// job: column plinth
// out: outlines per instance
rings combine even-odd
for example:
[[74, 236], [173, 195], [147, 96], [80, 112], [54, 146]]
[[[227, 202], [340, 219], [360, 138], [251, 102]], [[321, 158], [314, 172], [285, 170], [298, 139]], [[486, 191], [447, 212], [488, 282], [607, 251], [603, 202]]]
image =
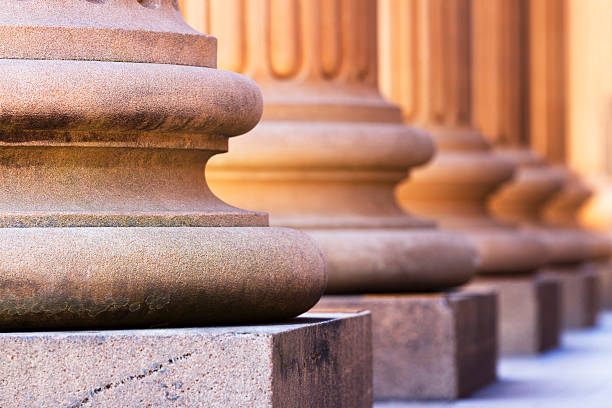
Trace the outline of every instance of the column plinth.
[[306, 311], [319, 299], [326, 282], [324, 262], [316, 244], [304, 234], [287, 229], [269, 228], [266, 214], [238, 209], [219, 200], [209, 191], [203, 175], [208, 158], [227, 150], [228, 138], [248, 131], [258, 122], [262, 109], [261, 94], [254, 82], [240, 75], [216, 69], [216, 40], [191, 29], [182, 19], [175, 0], [141, 0], [20, 2], [1, 0], [0, 90], [6, 96], [0, 106], [0, 252], [3, 262], [0, 284], [4, 289], [0, 301], [0, 325], [4, 329], [65, 328], [201, 324], [261, 321], [290, 318]]

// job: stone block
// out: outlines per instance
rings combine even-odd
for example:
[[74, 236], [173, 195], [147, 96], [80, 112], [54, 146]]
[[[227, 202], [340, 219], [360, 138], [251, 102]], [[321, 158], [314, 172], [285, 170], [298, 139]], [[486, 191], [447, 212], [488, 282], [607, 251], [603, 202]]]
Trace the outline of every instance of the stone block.
[[498, 320], [499, 350], [502, 355], [514, 355], [537, 354], [558, 347], [560, 339], [561, 327], [561, 284], [557, 278], [538, 274], [507, 275], [479, 277], [469, 286], [474, 287], [489, 287], [497, 292], [499, 313]]
[[596, 264], [592, 262], [581, 262], [583, 263], [556, 266], [552, 267], [546, 269], [545, 274], [559, 279], [562, 288], [561, 305], [562, 314], [561, 320], [563, 329], [575, 329], [591, 327], [596, 325], [600, 302], [599, 297], [600, 295], [599, 290], [600, 283]]
[[612, 310], [612, 261], [608, 260], [602, 260], [597, 262], [597, 267], [599, 274], [599, 280], [600, 288], [599, 292], [600, 300], [600, 308], [603, 310]]
[[252, 326], [75, 332], [0, 333], [0, 372], [0, 407], [14, 407], [217, 407], [372, 407], [372, 391], [371, 320], [368, 312], [346, 314], [308, 313], [286, 323]]
[[374, 359], [374, 399], [382, 400], [452, 399], [467, 395], [496, 378], [496, 303], [495, 294], [489, 291], [468, 291], [427, 294], [349, 295], [329, 295], [322, 298], [314, 309], [355, 308], [371, 310], [372, 316], [373, 353]]

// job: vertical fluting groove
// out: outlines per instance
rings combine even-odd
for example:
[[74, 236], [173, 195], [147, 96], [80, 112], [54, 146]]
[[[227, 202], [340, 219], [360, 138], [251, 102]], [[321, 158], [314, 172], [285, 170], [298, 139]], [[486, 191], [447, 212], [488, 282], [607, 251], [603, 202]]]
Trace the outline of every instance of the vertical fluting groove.
[[501, 80], [503, 114], [502, 132], [503, 142], [513, 146], [524, 146], [528, 144], [528, 119], [527, 115], [528, 109], [528, 100], [527, 96], [528, 82], [526, 70], [527, 43], [526, 32], [526, 3], [522, 0], [503, 0], [500, 18], [502, 20], [500, 25], [502, 41], [500, 45], [502, 54]]
[[[373, 74], [371, 62], [373, 57], [375, 63], [376, 56], [372, 57], [372, 50], [375, 56], [376, 33], [372, 31], [375, 29], [376, 11], [372, 5], [376, 6], [376, 1], [370, 0], [342, 0], [342, 26], [343, 46], [346, 51], [346, 59], [343, 65], [344, 76], [351, 82], [367, 82]], [[374, 42], [374, 51], [372, 49]]]
[[272, 74], [278, 78], [289, 78], [298, 74], [300, 69], [300, 64], [302, 51], [300, 21], [300, 5], [298, 0], [268, 0], [269, 4], [268, 15], [269, 23], [265, 24], [269, 29], [269, 54], [270, 66]]
[[339, 73], [342, 65], [343, 53], [341, 29], [341, 14], [342, 10], [341, 5], [341, 0], [321, 0], [321, 64], [322, 74], [325, 78], [330, 79], [335, 78]]
[[471, 101], [471, 89], [470, 85], [471, 71], [471, 43], [470, 38], [471, 10], [471, 0], [456, 0], [456, 7], [453, 11], [454, 14], [453, 19], [456, 25], [456, 30], [454, 35], [456, 39], [454, 43], [457, 62], [455, 83], [457, 96], [456, 118], [455, 120], [458, 125], [472, 126]]
[[[246, 74], [260, 82], [274, 79], [300, 81], [330, 81], [359, 83], [370, 86], [377, 86], [377, 0], [181, 0], [187, 7], [191, 20], [197, 19], [203, 31], [217, 37], [219, 42], [219, 68]], [[416, 45], [409, 53], [410, 60], [402, 63], [408, 67], [416, 58]], [[405, 2], [401, 0], [392, 0], [402, 7]], [[192, 17], [195, 7], [199, 10], [196, 17]], [[418, 79], [413, 79], [413, 86], [418, 87]]]
[[558, 1], [543, 0], [528, 3], [529, 25], [529, 108], [530, 127], [529, 131], [531, 147], [543, 155], [552, 162], [561, 163], [565, 162], [566, 150], [566, 117], [565, 107], [566, 99], [566, 86], [565, 57], [567, 44], [566, 39], [566, 25], [564, 13], [564, 3]]
[[429, 64], [429, 54], [427, 50], [428, 39], [426, 34], [423, 30], [428, 28], [427, 24], [422, 24], [421, 19], [427, 15], [426, 9], [429, 0], [379, 0], [379, 56], [381, 74], [379, 78], [380, 87], [383, 94], [400, 105], [405, 119], [412, 122], [424, 119], [423, 102], [426, 98], [428, 87], [424, 82], [427, 77], [425, 72]]
[[505, 137], [503, 117], [503, 81], [509, 80], [503, 76], [504, 57], [500, 47], [502, 47], [501, 34], [506, 28], [502, 26], [501, 16], [502, 10], [501, 0], [473, 0], [473, 6], [471, 12], [471, 41], [473, 46], [472, 59], [472, 112], [475, 125], [487, 138], [496, 143], [503, 143]]
[[429, 121], [436, 123], [443, 123], [446, 115], [446, 105], [449, 101], [449, 96], [445, 91], [449, 90], [449, 86], [447, 73], [452, 67], [450, 66], [451, 62], [445, 48], [445, 42], [449, 40], [448, 30], [450, 29], [444, 15], [448, 7], [447, 1], [451, 2], [454, 0], [429, 0], [429, 50], [431, 57], [429, 67], [429, 84], [430, 90], [429, 94], [430, 116]]
[[[402, 39], [401, 43], [401, 49], [399, 55], [400, 61], [398, 61], [395, 69], [400, 71], [393, 75], [402, 81], [399, 83], [401, 95], [400, 100], [404, 109], [404, 114], [407, 119], [414, 120], [418, 118], [422, 113], [423, 106], [420, 99], [422, 96], [422, 65], [427, 56], [423, 54], [424, 49], [421, 42], [426, 40], [422, 38], [422, 25], [419, 20], [418, 15], [420, 11], [419, 0], [394, 0], [397, 4], [399, 16], [393, 16], [398, 20], [393, 24], [399, 32], [392, 35], [397, 35]], [[393, 10], [390, 11], [394, 15]]]
[[428, 120], [434, 124], [449, 126], [467, 126], [471, 125], [470, 102], [470, 77], [469, 16], [470, 0], [429, 0], [429, 16], [428, 27], [430, 61], [428, 65], [429, 73], [429, 114]]

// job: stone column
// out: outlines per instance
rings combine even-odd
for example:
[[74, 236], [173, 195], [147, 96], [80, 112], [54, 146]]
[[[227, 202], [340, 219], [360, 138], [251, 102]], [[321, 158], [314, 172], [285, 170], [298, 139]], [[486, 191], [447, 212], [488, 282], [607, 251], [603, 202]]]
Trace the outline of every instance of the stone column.
[[[609, 260], [612, 249], [610, 239], [601, 234], [583, 229], [579, 219], [579, 212], [594, 193], [582, 178], [564, 166], [569, 162], [572, 143], [569, 138], [569, 125], [571, 121], [567, 111], [571, 110], [569, 89], [571, 82], [569, 75], [570, 39], [569, 20], [575, 17], [569, 13], [570, 2], [557, 2], [548, 0], [530, 4], [529, 15], [529, 71], [530, 145], [539, 152], [550, 162], [558, 165], [565, 173], [564, 185], [561, 191], [549, 201], [543, 210], [542, 218], [551, 225], [567, 229], [580, 236], [579, 239], [587, 243], [588, 256], [601, 279], [602, 293], [609, 303], [612, 299], [608, 294], [612, 289], [612, 267]], [[584, 320], [586, 325], [593, 325], [598, 309], [598, 288], [592, 288], [589, 297], [590, 311]], [[581, 139], [589, 139], [594, 137], [590, 136]], [[596, 283], [592, 278], [591, 286]]]
[[[565, 19], [566, 91], [566, 159], [570, 166], [587, 179], [595, 194], [586, 207], [581, 209], [580, 218], [585, 225], [608, 233], [612, 227], [612, 167], [611, 120], [612, 78], [609, 74], [609, 68], [612, 63], [612, 25], [608, 24], [612, 16], [612, 2], [608, 0], [585, 2], [578, 0], [569, 0], [565, 2], [565, 14], [572, 17]], [[609, 307], [612, 307], [612, 286], [608, 297]], [[584, 44], [599, 44], [595, 48]]]
[[[565, 19], [566, 90], [566, 122], [567, 126], [565, 138], [567, 163], [586, 179], [594, 194], [590, 200], [582, 207], [577, 215], [581, 224], [599, 230], [610, 238], [610, 229], [612, 225], [612, 163], [610, 159], [612, 151], [610, 118], [612, 91], [612, 81], [609, 72], [609, 67], [612, 62], [612, 27], [609, 23], [612, 13], [612, 2], [608, 0], [587, 3], [576, 0], [566, 1], [565, 14], [572, 17]], [[601, 275], [601, 305], [608, 309], [612, 309], [612, 268], [608, 266]], [[585, 44], [599, 44], [596, 48]]]
[[[402, 107], [405, 121], [425, 127], [433, 136], [439, 149], [435, 158], [425, 169], [416, 171], [398, 187], [397, 196], [403, 207], [417, 214], [436, 219], [442, 227], [461, 231], [471, 238], [477, 247], [481, 260], [478, 271], [483, 276], [482, 281], [495, 285], [500, 295], [500, 348], [502, 353], [531, 353], [545, 350], [558, 344], [558, 332], [553, 325], [548, 332], [539, 328], [549, 327], [544, 320], [556, 320], [557, 308], [549, 308], [543, 297], [555, 297], [555, 283], [538, 278], [536, 272], [546, 261], [544, 244], [536, 237], [521, 231], [510, 223], [504, 223], [490, 216], [487, 207], [487, 200], [502, 185], [511, 179], [515, 167], [512, 162], [493, 152], [491, 145], [472, 125], [471, 90], [472, 73], [471, 68], [470, 16], [472, 0], [412, 0], [408, 1], [380, 0], [381, 82], [383, 93]], [[524, 314], [516, 314], [516, 305], [519, 301], [529, 306]]]
[[[233, 50], [220, 58], [221, 66], [248, 74], [257, 81], [264, 94], [264, 121], [240, 141], [232, 142], [232, 153], [212, 160], [208, 174], [212, 190], [229, 203], [270, 212], [271, 224], [301, 228], [318, 241], [327, 257], [329, 277], [328, 292], [347, 295], [325, 298], [320, 307], [360, 307], [374, 311], [374, 392], [376, 398], [453, 398], [488, 382], [494, 375], [494, 310], [483, 306], [493, 301], [489, 294], [457, 294], [441, 292], [466, 282], [475, 274], [476, 251], [463, 236], [436, 230], [432, 223], [406, 214], [394, 200], [394, 188], [413, 167], [427, 162], [433, 154], [433, 142], [426, 132], [403, 125], [400, 109], [382, 98], [377, 88], [376, 0], [252, 0], [240, 2], [209, 0], [201, 14], [186, 17], [196, 25], [206, 21], [208, 31], [218, 36], [221, 46]], [[476, 346], [465, 359], [481, 366], [478, 376], [467, 375], [463, 361], [460, 365], [454, 352], [444, 352], [444, 347], [467, 338]], [[442, 325], [463, 319], [478, 323], [461, 335], [454, 328], [442, 336]], [[435, 295], [361, 295], [364, 294], [436, 291]], [[461, 302], [474, 305], [473, 314], [458, 307]], [[431, 355], [438, 355], [435, 365], [429, 360]], [[464, 349], [451, 346], [461, 354]], [[449, 381], [438, 382], [441, 375]]]
[[[285, 228], [270, 228], [266, 214], [238, 209], [219, 200], [208, 189], [203, 171], [210, 156], [227, 151], [228, 138], [247, 132], [261, 119], [262, 97], [255, 83], [241, 75], [216, 69], [216, 39], [192, 30], [182, 19], [175, 0], [64, 0], [22, 1], [0, 0], [0, 94], [0, 259], [0, 325], [3, 330], [93, 328], [97, 332], [3, 333], [1, 340], [3, 382], [0, 406], [83, 406], [87, 404], [128, 407], [165, 405], [170, 398], [181, 406], [221, 405], [326, 406], [371, 406], [371, 362], [368, 314], [312, 316], [291, 321], [291, 325], [276, 325], [186, 329], [98, 331], [105, 328], [191, 326], [287, 321], [313, 307], [326, 287], [325, 264], [318, 246], [306, 234]], [[329, 378], [328, 374], [346, 370], [354, 373], [342, 378]]]
[[[561, 277], [564, 291], [563, 318], [565, 326], [589, 325], [593, 322], [588, 318], [591, 301], [584, 295], [585, 289], [578, 289], [579, 293], [569, 294], [569, 289], [590, 286], [591, 272], [583, 272], [584, 261], [591, 258], [591, 250], [581, 231], [554, 228], [543, 221], [542, 214], [548, 202], [568, 185], [568, 173], [564, 168], [548, 165], [544, 158], [530, 149], [532, 143], [554, 160], [564, 155], [563, 150], [550, 137], [557, 133], [558, 121], [554, 118], [562, 112], [558, 107], [559, 92], [555, 83], [560, 78], [547, 72], [558, 55], [554, 41], [543, 41], [547, 30], [553, 30], [558, 14], [546, 7], [563, 2], [532, 2], [508, 0], [475, 0], [472, 14], [474, 93], [473, 105], [476, 124], [498, 148], [499, 152], [517, 163], [520, 168], [513, 182], [505, 185], [493, 198], [490, 204], [493, 213], [501, 218], [520, 223], [527, 227], [545, 241], [549, 251], [548, 269], [556, 271], [555, 276]], [[543, 43], [554, 50], [546, 52], [541, 49]], [[542, 87], [536, 92], [529, 91], [532, 86]], [[578, 309], [580, 317], [569, 316]], [[568, 282], [576, 280], [584, 282], [580, 284]], [[569, 298], [575, 299], [574, 304], [569, 304]]]

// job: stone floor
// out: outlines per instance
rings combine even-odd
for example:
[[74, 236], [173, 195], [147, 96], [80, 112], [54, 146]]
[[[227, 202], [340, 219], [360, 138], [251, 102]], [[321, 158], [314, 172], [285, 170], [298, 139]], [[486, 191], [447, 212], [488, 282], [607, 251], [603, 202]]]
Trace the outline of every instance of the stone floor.
[[505, 358], [500, 361], [498, 368], [499, 381], [475, 394], [470, 398], [454, 402], [409, 403], [390, 402], [374, 404], [376, 408], [504, 408], [509, 407], [532, 408], [572, 407], [583, 408], [612, 408], [612, 312], [606, 312], [600, 316], [599, 325], [594, 329], [566, 332], [561, 348], [538, 357], [528, 358]]

